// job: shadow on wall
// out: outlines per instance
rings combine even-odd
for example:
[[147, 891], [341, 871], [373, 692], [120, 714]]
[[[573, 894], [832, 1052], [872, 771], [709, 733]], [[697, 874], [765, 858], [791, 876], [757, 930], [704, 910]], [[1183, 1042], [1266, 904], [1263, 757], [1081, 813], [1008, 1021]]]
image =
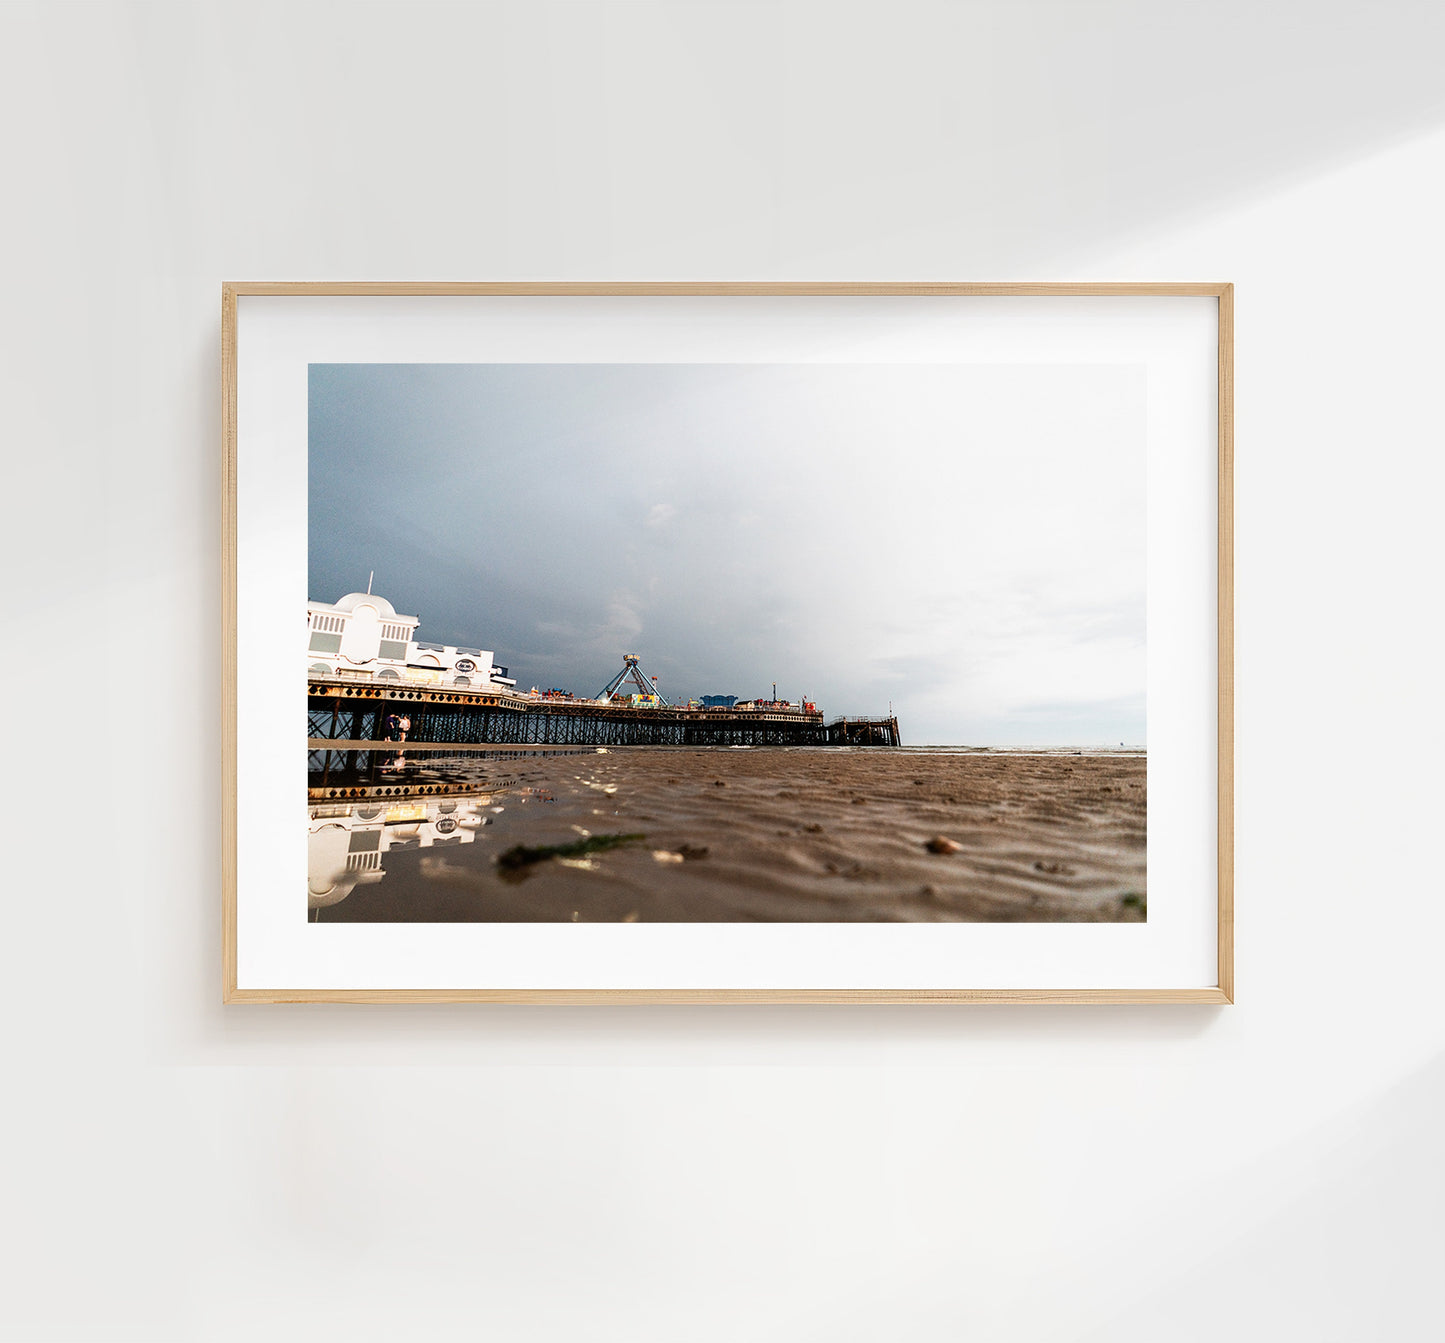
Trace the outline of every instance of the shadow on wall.
[[[1440, 1157], [1441, 1123], [1445, 1113], [1445, 1056], [1370, 1104], [1331, 1122], [1212, 1185], [1200, 1198], [1136, 1229], [1140, 1242], [1178, 1244], [1180, 1272], [1156, 1283], [1140, 1299], [1082, 1337], [1102, 1343], [1168, 1339], [1173, 1343], [1212, 1343], [1222, 1338], [1341, 1340], [1439, 1337], [1444, 1309], [1432, 1320], [1421, 1318], [1422, 1289], [1445, 1264], [1445, 1164]], [[1128, 1289], [1130, 1260], [1158, 1262], [1160, 1256], [1145, 1245], [1114, 1244], [1121, 1296]]]
[[[1319, 170], [1434, 126], [1445, 113], [1445, 84], [1438, 76], [1445, 7], [1426, 0], [1319, 0], [1311, 5], [1232, 0], [1190, 5], [1144, 0], [1094, 0], [1090, 3], [906, 5], [884, 25], [837, 5], [828, 24], [790, 16], [760, 42], [744, 7], [724, 21], [712, 6], [678, 7], [659, 25], [648, 7], [582, 7], [559, 42], [546, 7], [518, 7], [507, 28], [517, 51], [548, 50], [548, 68], [580, 109], [608, 109], [599, 117], [516, 117], [511, 155], [495, 164], [497, 191], [520, 199], [536, 188], [520, 165], [543, 163], [610, 187], [611, 230], [638, 250], [612, 253], [624, 274], [645, 265], [727, 278], [684, 257], [729, 255], [762, 237], [793, 279], [811, 263], [832, 279], [880, 237], [907, 238], [913, 275], [958, 278], [957, 258], [971, 279], [1046, 267]], [[60, 112], [96, 83], [120, 106], [139, 87], [154, 106], [195, 109], [160, 152], [210, 186], [202, 145], [243, 144], [276, 184], [295, 180], [342, 257], [365, 256], [353, 220], [394, 225], [396, 182], [361, 170], [372, 157], [405, 161], [434, 218], [467, 221], [429, 236], [427, 273], [469, 274], [478, 243], [524, 275], [554, 264], [563, 231], [510, 209], [479, 220], [474, 182], [451, 171], [456, 145], [436, 127], [484, 128], [533, 103], [537, 86], [525, 61], [478, 90], [471, 61], [493, 38], [484, 7], [411, 7], [406, 24], [347, 24], [347, 57], [336, 56], [336, 19], [329, 6], [289, 6], [286, 49], [271, 52], [265, 7], [228, 7], [223, 21], [185, 28], [163, 7], [97, 7], [84, 48], [65, 24], [39, 27], [35, 71], [77, 72], [74, 88], [35, 87]], [[426, 75], [383, 111], [355, 95], [372, 61]], [[235, 54], [254, 42], [275, 61], [264, 105], [249, 105]], [[752, 225], [715, 213], [719, 181], [741, 199], [753, 189], [776, 204]], [[345, 150], [318, 173], [310, 145], [335, 113], [352, 127]], [[313, 48], [337, 58], [338, 83], [325, 95], [300, 75]], [[87, 121], [98, 171], [124, 150]], [[707, 49], [715, 63], [678, 64], [677, 53]], [[88, 213], [70, 196], [48, 218]], [[719, 102], [742, 79], [755, 95]], [[933, 239], [919, 219], [950, 220]], [[654, 169], [665, 158], [675, 167], [664, 183]], [[798, 82], [794, 60], [805, 60], [809, 79]]]
[[858, 1007], [818, 1006], [640, 1006], [544, 1008], [504, 1004], [400, 1005], [290, 1004], [223, 1006], [218, 1001], [208, 1011], [197, 1045], [207, 1054], [219, 1047], [235, 1063], [252, 1054], [269, 1063], [323, 1057], [330, 1062], [375, 1065], [455, 1062], [459, 1052], [470, 1062], [505, 1062], [514, 1055], [535, 1063], [564, 1064], [581, 1057], [593, 1062], [601, 1049], [611, 1062], [663, 1067], [678, 1063], [776, 1063], [794, 1051], [800, 1064], [843, 1054], [854, 1063], [871, 1055], [889, 1056], [901, 1046], [963, 1044], [1053, 1048], [1074, 1039], [1081, 1045], [1182, 1042], [1206, 1034], [1231, 1008], [1196, 1005], [1066, 1007], [993, 1005]]
[[[1210, 5], [1162, 6], [1151, 0], [1120, 0], [1104, 4], [988, 7], [987, 33], [978, 33], [978, 10], [961, 7], [952, 16], [957, 43], [1029, 50], [1030, 60], [976, 71], [968, 81], [949, 81], [953, 125], [959, 126], [957, 179], [971, 182], [989, 208], [960, 214], [959, 255], [985, 254], [996, 271], [1109, 247], [1312, 176], [1445, 122], [1445, 83], [1438, 78], [1439, 55], [1445, 44], [1445, 5], [1393, 0], [1364, 9], [1354, 0], [1326, 0], [1303, 13], [1296, 6], [1232, 0]], [[1061, 237], [1060, 202], [1067, 200], [1069, 226]], [[987, 127], [987, 137], [970, 134], [968, 126]], [[936, 34], [934, 49], [948, 49], [942, 34]]]

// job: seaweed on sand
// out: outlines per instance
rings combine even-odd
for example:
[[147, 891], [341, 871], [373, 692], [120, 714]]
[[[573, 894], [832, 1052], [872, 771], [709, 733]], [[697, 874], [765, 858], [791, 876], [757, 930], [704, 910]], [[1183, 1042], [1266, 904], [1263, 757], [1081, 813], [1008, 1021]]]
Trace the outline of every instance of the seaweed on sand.
[[503, 876], [514, 877], [525, 875], [531, 866], [552, 858], [575, 858], [616, 848], [646, 839], [644, 834], [600, 834], [559, 845], [530, 846], [518, 844], [499, 855], [496, 861]]

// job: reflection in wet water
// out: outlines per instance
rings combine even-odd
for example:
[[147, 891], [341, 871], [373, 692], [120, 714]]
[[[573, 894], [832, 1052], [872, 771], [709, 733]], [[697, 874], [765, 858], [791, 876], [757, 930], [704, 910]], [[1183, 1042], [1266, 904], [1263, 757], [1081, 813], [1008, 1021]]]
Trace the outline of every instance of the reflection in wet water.
[[405, 850], [434, 849], [473, 843], [479, 830], [504, 809], [500, 799], [514, 796], [518, 800], [547, 800], [543, 789], [518, 787], [513, 779], [474, 794], [389, 801], [314, 804], [309, 807], [308, 842], [308, 907], [313, 921], [319, 921], [319, 912], [346, 900], [358, 887], [379, 884], [386, 875], [385, 856]]

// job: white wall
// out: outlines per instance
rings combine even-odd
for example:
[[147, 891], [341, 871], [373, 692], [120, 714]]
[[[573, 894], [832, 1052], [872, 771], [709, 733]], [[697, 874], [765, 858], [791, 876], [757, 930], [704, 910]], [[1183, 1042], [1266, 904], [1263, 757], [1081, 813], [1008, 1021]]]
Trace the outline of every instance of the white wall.
[[[46, 652], [33, 672], [5, 666], [4, 1073], [0, 1337], [11, 1339], [1068, 1340], [1429, 1338], [1439, 1329], [1445, 1026], [1435, 980], [1445, 926], [1440, 833], [1441, 231], [1445, 112], [1438, 75], [1442, 7], [1393, 3], [1176, 5], [1140, 4], [8, 5], [0, 16], [4, 210], [0, 215], [0, 364], [10, 625]], [[219, 283], [225, 278], [1232, 278], [1238, 287], [1239, 1005], [1227, 1010], [615, 1010], [244, 1008], [219, 1007], [217, 497]], [[106, 637], [188, 651], [124, 684], [83, 723], [34, 693], [71, 669], [97, 626]]]

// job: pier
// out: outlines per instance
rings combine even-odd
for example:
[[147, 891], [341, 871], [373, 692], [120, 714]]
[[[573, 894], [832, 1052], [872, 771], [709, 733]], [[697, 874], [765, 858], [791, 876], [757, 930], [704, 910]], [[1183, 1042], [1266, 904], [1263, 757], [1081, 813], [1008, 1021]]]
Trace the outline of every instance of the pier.
[[[790, 708], [700, 708], [541, 698], [493, 688], [485, 691], [315, 674], [308, 676], [308, 773], [310, 795], [325, 797], [338, 790], [387, 788], [386, 768], [402, 753], [410, 763], [495, 754], [495, 747], [593, 746], [900, 746], [897, 717], [824, 719], [822, 713]], [[392, 716], [409, 718], [404, 740], [387, 740], [386, 721]]]

